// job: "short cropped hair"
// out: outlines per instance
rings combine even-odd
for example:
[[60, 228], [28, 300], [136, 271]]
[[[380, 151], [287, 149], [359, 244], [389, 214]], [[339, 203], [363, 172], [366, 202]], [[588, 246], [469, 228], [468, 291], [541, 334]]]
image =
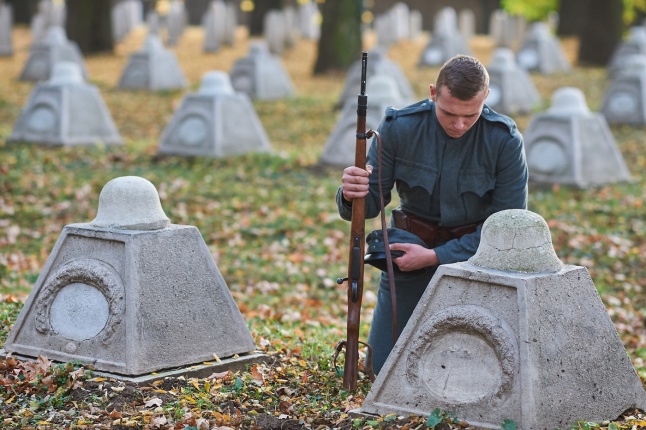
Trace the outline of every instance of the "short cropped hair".
[[461, 100], [469, 100], [488, 88], [489, 84], [489, 76], [487, 71], [483, 65], [474, 57], [463, 55], [457, 55], [448, 60], [442, 67], [439, 72], [435, 85], [438, 93], [442, 87], [446, 87], [450, 92], [452, 96]]

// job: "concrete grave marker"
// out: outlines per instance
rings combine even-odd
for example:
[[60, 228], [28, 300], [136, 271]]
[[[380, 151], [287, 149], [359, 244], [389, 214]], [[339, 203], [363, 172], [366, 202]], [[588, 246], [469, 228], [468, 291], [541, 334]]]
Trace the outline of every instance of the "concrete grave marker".
[[543, 429], [568, 428], [578, 420], [597, 422], [615, 419], [629, 408], [646, 408], [646, 393], [586, 268], [581, 266], [563, 265], [554, 252], [547, 222], [537, 214], [523, 210], [507, 210], [491, 215], [484, 223], [480, 245], [475, 255], [466, 262], [440, 265], [360, 409], [363, 414], [396, 414], [429, 416], [436, 407], [456, 414], [457, 418], [477, 427], [500, 428], [504, 420], [513, 420], [520, 429]]
[[272, 100], [296, 96], [296, 92], [289, 76], [280, 59], [274, 55], [270, 53], [266, 43], [261, 41], [251, 42], [248, 56], [237, 59], [230, 72], [230, 79], [235, 90], [245, 93], [253, 100]]
[[[346, 103], [338, 117], [336, 125], [326, 141], [320, 161], [324, 164], [346, 167], [354, 164], [355, 160], [356, 130], [356, 96], [355, 101]], [[381, 122], [387, 107], [392, 106], [399, 108], [412, 104], [412, 99], [405, 99], [400, 92], [396, 82], [392, 76], [384, 74], [379, 74], [371, 77], [367, 82], [366, 92], [369, 100], [366, 113], [366, 121], [367, 129], [377, 129]], [[371, 145], [372, 139], [367, 142], [367, 151]]]
[[476, 15], [472, 9], [465, 8], [458, 11], [458, 29], [464, 40], [468, 42], [470, 40], [475, 36], [476, 32]]
[[431, 39], [424, 49], [417, 66], [441, 66], [449, 59], [458, 54], [472, 55], [469, 47], [466, 41], [460, 32], [457, 25], [457, 15], [455, 9], [449, 7], [445, 7], [438, 12], [435, 18], [435, 24]]
[[223, 0], [214, 0], [209, 5], [202, 18], [202, 24], [204, 35], [203, 48], [204, 52], [217, 52], [224, 41], [225, 35], [227, 16], [227, 9]]
[[494, 41], [497, 47], [507, 47], [513, 49], [515, 49], [522, 41], [523, 36], [526, 32], [527, 23], [523, 17], [510, 15], [505, 10], [499, 9], [491, 13], [490, 22], [490, 34]]
[[540, 96], [532, 81], [528, 72], [518, 66], [513, 52], [510, 48], [500, 47], [494, 50], [490, 63], [486, 67], [490, 77], [490, 92], [486, 101], [487, 105], [498, 112], [509, 115], [517, 113], [529, 113], [540, 101]]
[[534, 22], [526, 33], [521, 47], [516, 55], [518, 64], [527, 71], [545, 74], [550, 74], [560, 72], [569, 72], [571, 67], [563, 51], [558, 38], [553, 35], [549, 26], [546, 22]]
[[284, 11], [272, 9], [268, 11], [264, 17], [263, 24], [263, 34], [270, 53], [279, 56], [284, 52], [288, 44], [289, 36], [289, 29], [286, 15]]
[[196, 93], [185, 96], [180, 107], [162, 134], [158, 150], [159, 154], [176, 154], [194, 156], [205, 156], [224, 157], [252, 151], [263, 152], [271, 150], [269, 140], [249, 98], [246, 94], [234, 91], [227, 73], [220, 71], [212, 71], [203, 75], [201, 87]]
[[375, 32], [377, 35], [377, 40], [380, 46], [386, 47], [405, 39], [410, 38], [410, 27], [411, 21], [409, 8], [404, 2], [397, 2], [390, 8], [386, 12], [379, 15], [375, 18], [374, 23]]
[[[366, 79], [368, 86], [373, 76], [382, 75], [387, 75], [392, 77], [397, 86], [400, 95], [403, 100], [415, 100], [415, 96], [411, 85], [399, 64], [391, 59], [387, 57], [386, 51], [384, 47], [378, 47], [369, 51], [366, 73]], [[356, 60], [348, 69], [342, 92], [336, 106], [341, 109], [348, 103], [356, 103], [357, 99], [357, 95], [360, 91], [361, 69], [361, 60]]]
[[160, 38], [157, 34], [149, 33], [146, 38], [140, 51], [131, 54], [119, 80], [118, 87], [122, 89], [151, 90], [181, 89], [187, 87], [187, 82], [174, 53], [164, 47]]
[[10, 4], [6, 4], [0, 0], [0, 56], [9, 56], [13, 55], [12, 31], [13, 25], [13, 16], [12, 7]]
[[167, 17], [167, 29], [168, 35], [167, 44], [170, 46], [176, 46], [184, 32], [188, 22], [188, 18], [184, 1], [180, 0], [171, 0]]
[[320, 29], [322, 17], [316, 2], [311, 0], [309, 1], [300, 1], [298, 7], [301, 38], [312, 40], [318, 40], [320, 36]]
[[28, 59], [18, 79], [26, 81], [44, 81], [50, 78], [55, 64], [62, 61], [74, 62], [78, 65], [84, 78], [87, 78], [86, 68], [80, 51], [76, 43], [68, 40], [64, 28], [57, 26], [52, 26], [47, 30], [47, 34], [44, 41], [40, 43], [36, 43], [31, 45]]
[[37, 8], [37, 12], [32, 18], [30, 25], [30, 32], [32, 45], [42, 43], [47, 36], [48, 30], [52, 27], [65, 27], [66, 15], [65, 4], [63, 0], [39, 0]]
[[646, 55], [646, 27], [642, 26], [635, 26], [630, 27], [628, 36], [626, 40], [621, 41], [611, 56], [608, 67], [608, 74], [612, 77], [621, 72], [628, 65], [625, 63], [631, 61], [630, 57], [636, 54], [639, 55]]
[[122, 41], [132, 30], [142, 24], [143, 16], [143, 3], [139, 0], [119, 0], [113, 7], [111, 13], [111, 17], [114, 41], [118, 42]]
[[600, 111], [609, 123], [620, 124], [629, 124], [639, 126], [646, 124], [646, 54], [632, 54], [624, 57], [622, 69], [615, 74], [604, 95]]
[[606, 120], [602, 114], [593, 112], [587, 107], [584, 94], [580, 89], [572, 87], [561, 87], [553, 94], [551, 107], [545, 112], [537, 114], [532, 118], [524, 135], [530, 180], [536, 183], [550, 184], [558, 183], [580, 188], [630, 180], [630, 174]]
[[21, 111], [15, 126], [8, 139], [9, 142], [27, 142], [51, 145], [61, 145], [122, 144], [123, 142], [97, 87], [86, 83], [77, 64], [70, 62], [60, 62], [55, 65], [52, 78], [45, 82], [38, 83], [33, 90], [26, 105]]
[[193, 365], [214, 360], [214, 353], [223, 361], [254, 356], [255, 347], [251, 335], [197, 227], [171, 224], [163, 211], [155, 186], [144, 178], [133, 176], [115, 178], [106, 184], [100, 194], [97, 216], [93, 221], [65, 226], [4, 346], [7, 351], [29, 357], [45, 356], [56, 361], [78, 361], [102, 371], [125, 376], [140, 376], [167, 369]]

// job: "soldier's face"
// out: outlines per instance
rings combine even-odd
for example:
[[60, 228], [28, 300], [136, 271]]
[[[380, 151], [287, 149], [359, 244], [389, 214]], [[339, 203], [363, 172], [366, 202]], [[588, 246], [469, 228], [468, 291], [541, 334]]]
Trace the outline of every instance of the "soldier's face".
[[455, 138], [460, 137], [466, 133], [475, 123], [479, 118], [489, 91], [489, 89], [484, 90], [469, 100], [463, 100], [453, 97], [450, 92], [446, 87], [442, 87], [438, 91], [434, 84], [430, 84], [431, 99], [435, 102], [435, 113], [440, 124], [446, 133], [451, 137]]

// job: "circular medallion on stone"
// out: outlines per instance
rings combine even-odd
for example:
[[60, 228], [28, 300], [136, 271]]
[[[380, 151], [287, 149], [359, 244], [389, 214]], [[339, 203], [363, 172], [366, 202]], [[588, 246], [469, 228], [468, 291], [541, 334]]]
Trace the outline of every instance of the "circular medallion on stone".
[[475, 403], [485, 400], [499, 401], [513, 388], [518, 366], [518, 350], [513, 331], [506, 322], [483, 307], [472, 305], [450, 307], [433, 315], [429, 320], [425, 321], [411, 345], [407, 359], [407, 378], [413, 386], [427, 391], [433, 398], [446, 404], [464, 404]]
[[552, 175], [556, 175], [565, 172], [569, 166], [568, 155], [564, 146], [558, 141], [550, 137], [544, 137], [536, 140], [530, 147], [527, 152], [527, 163], [531, 170], [541, 174]]
[[53, 330], [67, 339], [81, 341], [94, 338], [104, 329], [109, 317], [109, 304], [103, 293], [92, 285], [81, 283], [72, 283], [60, 289], [51, 305], [50, 312], [50, 323]]
[[533, 70], [539, 66], [539, 54], [535, 49], [527, 48], [520, 51], [517, 55], [518, 64], [522, 67], [527, 70]]
[[48, 104], [43, 103], [39, 103], [32, 108], [27, 120], [27, 129], [32, 132], [44, 135], [51, 135], [56, 133], [58, 118], [56, 111], [53, 107]]
[[639, 105], [638, 99], [636, 95], [626, 91], [619, 91], [610, 96], [608, 103], [608, 112], [617, 118], [626, 119], [624, 118], [634, 115], [638, 111]]
[[192, 147], [198, 147], [206, 144], [208, 136], [208, 125], [206, 120], [202, 117], [198, 115], [188, 115], [182, 119], [176, 132], [177, 134], [177, 139], [181, 145]]

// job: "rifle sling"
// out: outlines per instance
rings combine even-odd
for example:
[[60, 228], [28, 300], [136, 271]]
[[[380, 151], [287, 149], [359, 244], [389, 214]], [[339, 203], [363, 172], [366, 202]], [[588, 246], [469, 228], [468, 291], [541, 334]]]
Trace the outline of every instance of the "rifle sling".
[[378, 164], [378, 179], [380, 203], [380, 211], [381, 225], [384, 243], [384, 250], [386, 257], [386, 261], [391, 299], [392, 315], [392, 326], [393, 344], [397, 342], [399, 334], [398, 325], [397, 310], [396, 287], [394, 279], [394, 272], [391, 252], [389, 246], [389, 240], [387, 230], [387, 225], [385, 213], [385, 207], [381, 177], [382, 157], [382, 142], [380, 134], [376, 131], [371, 129], [366, 132], [366, 135], [369, 139], [374, 134], [377, 140]]

